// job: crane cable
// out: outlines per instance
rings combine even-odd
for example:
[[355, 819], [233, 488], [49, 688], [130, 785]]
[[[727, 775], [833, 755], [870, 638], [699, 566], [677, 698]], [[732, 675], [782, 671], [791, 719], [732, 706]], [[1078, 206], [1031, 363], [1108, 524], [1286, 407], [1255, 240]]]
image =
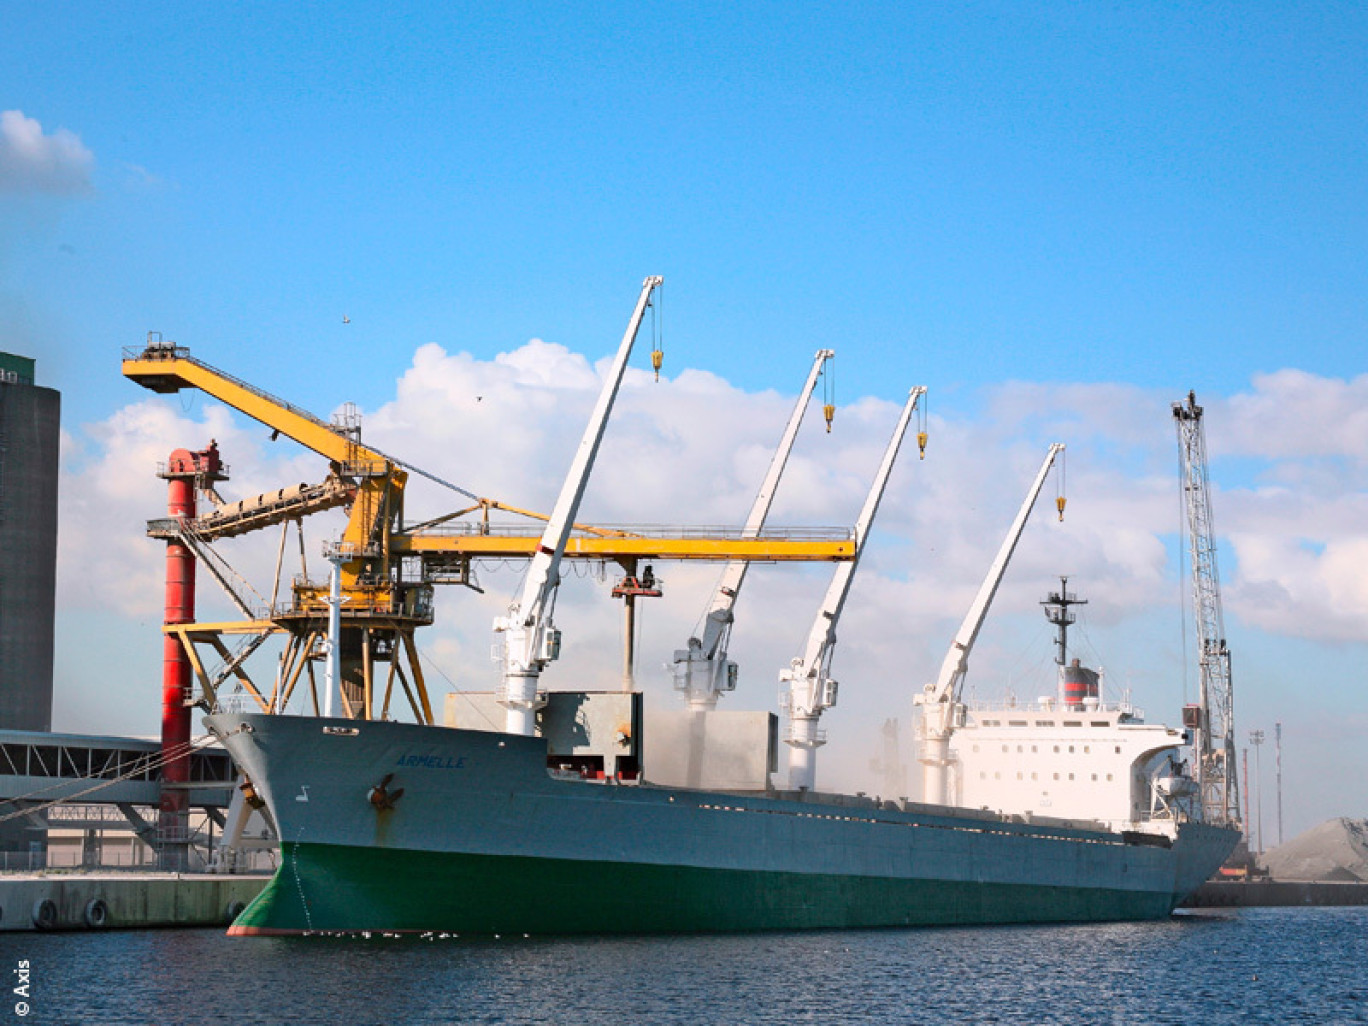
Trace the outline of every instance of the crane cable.
[[823, 383], [823, 414], [826, 424], [826, 431], [830, 434], [836, 409], [835, 402], [835, 392], [834, 355], [827, 358], [821, 372]]
[[1058, 489], [1056, 503], [1059, 522], [1063, 521], [1067, 501], [1065, 489], [1066, 479], [1066, 451], [1061, 449], [1058, 460], [1057, 479]]
[[659, 381], [664, 354], [663, 349], [663, 283], [657, 286], [654, 296], [648, 301], [652, 316], [651, 336], [652, 340], [651, 363], [654, 373], [655, 382]]
[[919, 459], [924, 460], [928, 439], [928, 397], [924, 392], [918, 405], [918, 426], [917, 439], [919, 450]]

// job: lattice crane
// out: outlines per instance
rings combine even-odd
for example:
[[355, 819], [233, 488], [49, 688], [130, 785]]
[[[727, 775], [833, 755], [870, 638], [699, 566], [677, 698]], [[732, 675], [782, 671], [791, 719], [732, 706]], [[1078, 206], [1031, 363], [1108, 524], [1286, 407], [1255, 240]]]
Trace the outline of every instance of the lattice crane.
[[1193, 391], [1185, 401], [1171, 404], [1180, 450], [1183, 495], [1191, 563], [1194, 613], [1197, 633], [1200, 686], [1199, 706], [1184, 724], [1195, 730], [1194, 747], [1203, 820], [1213, 823], [1241, 826], [1234, 727], [1231, 659], [1224, 631], [1203, 422], [1203, 408], [1196, 403]]

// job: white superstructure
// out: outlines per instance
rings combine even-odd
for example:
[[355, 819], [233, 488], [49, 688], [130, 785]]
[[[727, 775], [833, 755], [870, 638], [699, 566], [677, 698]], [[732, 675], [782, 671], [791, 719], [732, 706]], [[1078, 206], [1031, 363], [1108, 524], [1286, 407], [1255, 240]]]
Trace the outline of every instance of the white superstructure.
[[1193, 742], [1186, 730], [1145, 722], [1143, 711], [1126, 702], [1106, 703], [1103, 675], [1068, 658], [1067, 631], [1076, 618], [1069, 607], [1087, 603], [1068, 590], [1068, 578], [1061, 578], [1061, 586], [1044, 601], [1045, 615], [1056, 628], [1057, 691], [1029, 705], [1011, 701], [995, 706], [964, 707], [963, 722], [954, 733], [947, 761], [950, 804], [1014, 815], [1097, 821], [1116, 831], [1160, 832], [1174, 837], [1178, 821], [1191, 816], [1197, 788], [1179, 749]]
[[1153, 820], [1173, 819], [1163, 798], [1183, 790], [1172, 770], [1178, 763], [1177, 749], [1187, 743], [1183, 731], [1158, 724], [1146, 724], [1141, 711], [1123, 703], [1103, 705], [1090, 698], [1082, 706], [1069, 706], [1049, 698], [1036, 704], [972, 709], [950, 743], [952, 805], [1012, 814], [1100, 821], [1115, 830], [1128, 830]]

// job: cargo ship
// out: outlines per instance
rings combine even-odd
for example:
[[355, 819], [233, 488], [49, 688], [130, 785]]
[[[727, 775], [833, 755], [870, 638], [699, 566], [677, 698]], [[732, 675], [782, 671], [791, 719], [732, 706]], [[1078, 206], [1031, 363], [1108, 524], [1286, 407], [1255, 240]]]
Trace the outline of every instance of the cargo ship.
[[[234, 936], [356, 931], [476, 934], [640, 933], [1142, 919], [1166, 916], [1222, 863], [1239, 833], [1194, 816], [1190, 785], [1168, 753], [1185, 742], [1182, 732], [1134, 733], [1132, 718], [1097, 716], [1089, 747], [1115, 735], [1105, 786], [1051, 789], [1058, 812], [1029, 807], [964, 808], [982, 745], [950, 749], [955, 730], [994, 729], [974, 722], [960, 698], [969, 651], [1049, 467], [1064, 446], [1051, 449], [946, 660], [939, 683], [918, 697], [926, 723], [921, 756], [927, 775], [922, 801], [822, 793], [816, 786], [815, 755], [826, 739], [819, 718], [837, 701], [838, 685], [830, 676], [837, 624], [895, 460], [925, 387], [912, 388], [800, 656], [780, 673], [789, 757], [787, 787], [774, 785], [781, 741], [776, 714], [716, 708], [738, 677], [725, 652], [746, 562], [734, 549], [698, 636], [674, 654], [675, 683], [688, 708], [651, 710], [631, 682], [618, 691], [549, 690], [540, 674], [561, 652], [561, 632], [552, 624], [559, 570], [635, 335], [661, 278], [648, 277], [515, 601], [493, 623], [503, 669], [499, 692], [450, 694], [440, 724], [424, 696], [417, 724], [388, 720], [388, 691], [377, 715], [367, 644], [374, 593], [409, 588], [395, 563], [380, 586], [368, 561], [385, 557], [389, 538], [363, 533], [399, 517], [397, 503], [352, 507], [362, 523], [326, 554], [333, 568], [327, 591], [327, 629], [311, 625], [291, 679], [307, 657], [326, 659], [321, 701], [312, 716], [284, 715], [285, 696], [267, 712], [241, 713], [215, 700], [206, 725], [232, 757], [276, 826], [281, 858], [275, 877], [229, 928]], [[831, 353], [821, 350], [739, 540], [755, 543], [808, 397]], [[168, 390], [202, 369], [171, 352], [146, 361], [149, 382]], [[631, 598], [658, 592], [647, 573], [614, 590], [628, 598], [626, 677], [631, 677]], [[367, 448], [338, 464], [376, 474], [394, 462]], [[344, 603], [363, 658], [345, 657]], [[1033, 779], [1046, 767], [1037, 747], [1057, 726], [1038, 721]], [[1020, 761], [999, 760], [992, 773], [1026, 773]], [[403, 640], [420, 685], [410, 626]], [[1072, 751], [1071, 773], [1096, 760]], [[337, 437], [325, 430], [315, 447], [327, 451]], [[393, 677], [399, 634], [388, 649]], [[394, 534], [415, 539], [422, 524]], [[359, 426], [347, 443], [359, 451]], [[1103, 793], [1125, 800], [1097, 804]]]
[[282, 859], [274, 878], [228, 930], [238, 936], [354, 931], [478, 934], [638, 933], [1152, 919], [1166, 916], [1220, 866], [1240, 836], [1235, 830], [1177, 818], [1129, 831], [1091, 822], [808, 792], [728, 792], [658, 785], [623, 774], [548, 767], [548, 739], [449, 727], [318, 717], [217, 713], [205, 720], [265, 801], [279, 829]]

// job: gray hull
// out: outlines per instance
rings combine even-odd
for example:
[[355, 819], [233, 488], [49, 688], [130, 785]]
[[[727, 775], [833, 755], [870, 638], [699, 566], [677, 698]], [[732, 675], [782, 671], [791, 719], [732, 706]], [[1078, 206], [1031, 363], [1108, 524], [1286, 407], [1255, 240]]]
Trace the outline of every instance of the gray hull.
[[[282, 865], [275, 880], [235, 923], [234, 934], [289, 933], [322, 930], [428, 930], [458, 932], [625, 932], [1162, 918], [1218, 868], [1238, 839], [1233, 830], [1183, 823], [1176, 840], [1005, 820], [960, 810], [880, 807], [869, 801], [725, 794], [556, 779], [545, 770], [545, 743], [539, 739], [438, 727], [311, 718], [218, 714], [207, 720], [267, 802], [282, 833]], [[390, 809], [369, 799], [383, 780], [386, 796], [403, 791]]]

